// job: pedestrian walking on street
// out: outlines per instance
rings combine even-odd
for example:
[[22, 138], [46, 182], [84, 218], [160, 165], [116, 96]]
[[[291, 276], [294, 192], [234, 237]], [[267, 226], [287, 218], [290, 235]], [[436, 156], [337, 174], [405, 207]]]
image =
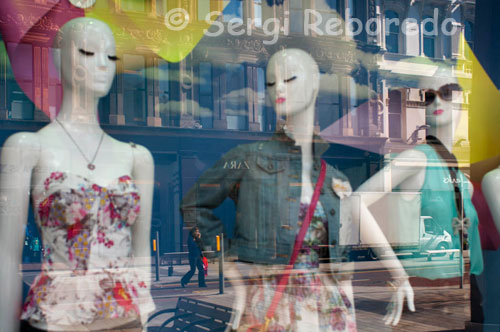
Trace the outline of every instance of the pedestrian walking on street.
[[203, 264], [202, 259], [203, 258], [201, 236], [198, 227], [193, 227], [190, 231], [188, 238], [188, 244], [189, 258], [190, 270], [182, 277], [181, 281], [181, 285], [184, 289], [186, 283], [187, 285], [194, 274], [197, 267], [198, 271], [198, 283], [199, 287], [207, 287], [205, 283], [205, 276]]

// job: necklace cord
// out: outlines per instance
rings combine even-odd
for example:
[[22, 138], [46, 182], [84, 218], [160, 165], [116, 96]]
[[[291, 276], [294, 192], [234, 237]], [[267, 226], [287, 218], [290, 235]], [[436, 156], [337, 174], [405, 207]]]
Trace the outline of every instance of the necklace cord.
[[104, 136], [104, 131], [102, 131], [99, 143], [95, 152], [92, 159], [90, 160], [89, 160], [75, 140], [61, 122], [56, 118], [55, 119], [55, 120], [61, 127], [66, 134], [77, 148], [82, 156], [86, 160], [89, 165], [93, 165], [102, 144]]

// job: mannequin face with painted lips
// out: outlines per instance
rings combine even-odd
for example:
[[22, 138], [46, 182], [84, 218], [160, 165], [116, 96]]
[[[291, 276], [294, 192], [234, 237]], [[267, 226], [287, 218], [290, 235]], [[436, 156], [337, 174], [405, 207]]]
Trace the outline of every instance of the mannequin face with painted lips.
[[58, 42], [57, 46], [61, 49], [61, 70], [63, 85], [66, 88], [75, 89], [93, 94], [96, 99], [105, 96], [109, 91], [115, 75], [117, 58], [115, 51], [115, 40], [109, 27], [104, 23], [97, 20], [86, 18], [72, 20], [61, 29], [57, 38]]
[[426, 110], [426, 123], [434, 127], [447, 126], [457, 119], [456, 118], [460, 114], [454, 114], [453, 107], [453, 102], [457, 103], [458, 93], [461, 89], [459, 85], [453, 80], [447, 79], [449, 80], [437, 80], [433, 83], [431, 88], [426, 90], [425, 94]]
[[267, 90], [272, 103], [279, 116], [291, 116], [307, 110], [310, 106], [314, 104], [318, 91], [319, 79], [318, 67], [310, 55], [303, 51], [296, 49], [287, 49], [274, 54], [269, 61], [266, 74], [267, 80]]

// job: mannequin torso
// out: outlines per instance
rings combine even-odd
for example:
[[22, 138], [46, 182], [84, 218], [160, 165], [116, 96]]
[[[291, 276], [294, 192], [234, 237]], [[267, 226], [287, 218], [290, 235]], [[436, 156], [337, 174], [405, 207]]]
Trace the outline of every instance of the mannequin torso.
[[[2, 283], [9, 286], [9, 290], [0, 300], [0, 318], [6, 331], [16, 331], [17, 320], [16, 316], [20, 303], [20, 284], [17, 270], [19, 265], [30, 194], [32, 193], [35, 212], [43, 198], [47, 199], [47, 180], [56, 173], [68, 175], [64, 188], [56, 191], [62, 195], [78, 190], [84, 182], [93, 191], [115, 187], [122, 176], [135, 180], [136, 184], [133, 190], [140, 198], [140, 210], [134, 224], [130, 224], [130, 254], [125, 251], [115, 253], [117, 259], [128, 261], [124, 266], [134, 267], [136, 261], [148, 264], [150, 259], [149, 244], [154, 166], [150, 152], [143, 147], [120, 142], [103, 133], [97, 119], [97, 106], [99, 99], [107, 94], [115, 74], [115, 45], [111, 31], [105, 24], [94, 19], [79, 18], [69, 22], [60, 29], [57, 42], [61, 49], [61, 61], [56, 60], [60, 65], [64, 95], [61, 110], [54, 121], [35, 133], [22, 132], [12, 135], [3, 145], [1, 161], [6, 167], [0, 175], [0, 189], [5, 205], [16, 205], [14, 209], [1, 211], [0, 235], [3, 254], [1, 264], [7, 267], [0, 274]], [[81, 324], [77, 318], [69, 316], [59, 321], [50, 316], [50, 307], [30, 324], [42, 329], [59, 330], [93, 330], [119, 326], [134, 320], [145, 321], [148, 314], [154, 307], [149, 295], [149, 277], [144, 282], [147, 291], [140, 314], [135, 318], [130, 315], [117, 319], [93, 317], [84, 319]], [[74, 251], [65, 247], [82, 228], [73, 228], [66, 226], [63, 232], [69, 232], [64, 242], [49, 243], [57, 246], [56, 251], [69, 254], [69, 261], [73, 260]], [[58, 264], [51, 266], [50, 260], [43, 262], [42, 270], [72, 270], [63, 259], [59, 259]], [[51, 236], [54, 230], [41, 225], [42, 238], [46, 232]], [[67, 312], [71, 312], [78, 303], [71, 303]], [[78, 223], [81, 219], [75, 218], [69, 221]], [[136, 273], [149, 273], [147, 269]], [[74, 284], [76, 292], [81, 291]], [[67, 325], [74, 318], [76, 322]], [[65, 312], [59, 309], [61, 316]], [[90, 293], [96, 289], [88, 289]]]

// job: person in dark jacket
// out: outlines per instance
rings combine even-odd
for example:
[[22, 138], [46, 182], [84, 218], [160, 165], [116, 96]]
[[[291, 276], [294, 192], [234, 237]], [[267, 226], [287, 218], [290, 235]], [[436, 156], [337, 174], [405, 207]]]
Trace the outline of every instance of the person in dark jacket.
[[186, 283], [187, 285], [194, 274], [198, 267], [198, 283], [199, 287], [207, 287], [205, 283], [205, 277], [203, 265], [202, 260], [203, 254], [201, 248], [202, 248], [201, 237], [198, 227], [193, 227], [190, 231], [188, 238], [188, 248], [189, 256], [190, 270], [182, 277], [181, 281], [181, 285], [184, 289]]

